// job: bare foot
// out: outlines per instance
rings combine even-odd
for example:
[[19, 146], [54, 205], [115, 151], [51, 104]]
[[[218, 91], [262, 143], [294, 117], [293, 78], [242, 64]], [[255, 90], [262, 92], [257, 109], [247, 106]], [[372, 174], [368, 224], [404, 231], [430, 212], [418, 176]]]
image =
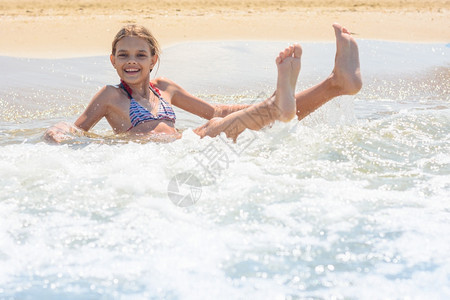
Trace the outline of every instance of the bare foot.
[[301, 64], [300, 60], [302, 52], [300, 45], [294, 45], [287, 48], [279, 54], [276, 60], [278, 71], [277, 89], [275, 95], [265, 101], [235, 112], [228, 115], [223, 118], [216, 117], [211, 119], [205, 124], [195, 129], [194, 132], [202, 138], [206, 136], [214, 137], [224, 132], [228, 138], [232, 138], [235, 142], [237, 138], [245, 129], [258, 130], [277, 120], [288, 122], [296, 115], [295, 88]]
[[358, 45], [348, 30], [344, 27], [336, 23], [333, 26], [335, 31], [337, 52], [336, 50], [335, 65], [332, 73], [330, 76], [334, 86], [338, 88], [341, 95], [352, 95], [357, 93], [362, 88], [362, 83], [360, 69]]
[[276, 63], [278, 71], [277, 89], [275, 95], [275, 104], [280, 113], [278, 118], [280, 121], [287, 122], [291, 120], [296, 114], [295, 88], [298, 76], [301, 66], [301, 60], [302, 50], [301, 45], [295, 44], [282, 51], [276, 59]]

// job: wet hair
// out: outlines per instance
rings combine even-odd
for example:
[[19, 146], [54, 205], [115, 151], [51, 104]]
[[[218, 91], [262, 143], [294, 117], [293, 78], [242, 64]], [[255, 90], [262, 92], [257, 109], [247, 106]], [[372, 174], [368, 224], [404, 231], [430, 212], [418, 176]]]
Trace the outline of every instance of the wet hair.
[[159, 59], [161, 51], [160, 47], [158, 42], [151, 32], [145, 27], [140, 25], [133, 24], [131, 25], [127, 25], [122, 28], [116, 35], [112, 43], [112, 54], [115, 56], [117, 43], [123, 38], [128, 36], [133, 37], [138, 37], [143, 39], [147, 42], [150, 47], [151, 52], [152, 56], [157, 55], [158, 63], [159, 65]]

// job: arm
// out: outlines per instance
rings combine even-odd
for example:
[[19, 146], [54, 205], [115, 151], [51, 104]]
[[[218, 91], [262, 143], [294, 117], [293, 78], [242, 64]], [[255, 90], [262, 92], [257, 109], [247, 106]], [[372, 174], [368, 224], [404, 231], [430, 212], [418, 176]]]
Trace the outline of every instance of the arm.
[[215, 117], [224, 117], [228, 115], [237, 111], [245, 109], [251, 106], [252, 105], [244, 104], [240, 105], [236, 104], [237, 105], [217, 105], [215, 106], [216, 110], [216, 114]]
[[76, 121], [73, 125], [65, 122], [58, 123], [47, 129], [44, 135], [44, 139], [50, 142], [54, 142], [59, 143], [68, 140], [72, 139], [71, 134], [79, 134], [85, 132], [89, 130], [100, 120], [105, 116], [107, 109], [107, 100], [112, 96], [112, 92], [111, 87], [104, 87], [95, 95], [85, 110]]
[[74, 125], [79, 128], [85, 131], [89, 131], [93, 127], [106, 115], [107, 111], [108, 104], [108, 100], [114, 97], [115, 91], [114, 87], [109, 86], [105, 86], [94, 96], [89, 104], [84, 111], [75, 122]]
[[236, 111], [249, 107], [251, 105], [213, 105], [199, 98], [192, 95], [185, 90], [180, 86], [173, 82], [167, 79], [163, 78], [159, 78], [156, 80], [158, 87], [170, 94], [171, 98], [171, 103], [176, 106], [184, 110], [194, 114], [201, 117], [209, 120], [215, 117], [224, 117], [229, 114]]

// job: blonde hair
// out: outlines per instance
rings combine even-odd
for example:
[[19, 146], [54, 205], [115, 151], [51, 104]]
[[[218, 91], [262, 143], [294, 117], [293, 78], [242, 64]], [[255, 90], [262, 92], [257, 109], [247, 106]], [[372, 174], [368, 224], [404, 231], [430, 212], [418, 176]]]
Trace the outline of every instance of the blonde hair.
[[159, 59], [161, 51], [160, 47], [158, 42], [151, 32], [145, 27], [140, 25], [133, 24], [131, 25], [127, 25], [122, 28], [116, 35], [112, 43], [112, 54], [115, 56], [117, 43], [124, 37], [133, 36], [141, 38], [145, 40], [149, 44], [152, 56], [157, 55], [158, 63], [159, 65]]

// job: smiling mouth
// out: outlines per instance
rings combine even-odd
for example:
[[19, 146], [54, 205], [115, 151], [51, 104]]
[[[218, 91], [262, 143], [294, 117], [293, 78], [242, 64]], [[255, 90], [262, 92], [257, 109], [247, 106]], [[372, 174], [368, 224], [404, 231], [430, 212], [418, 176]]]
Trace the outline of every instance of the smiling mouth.
[[129, 74], [134, 74], [140, 71], [140, 69], [132, 68], [128, 68], [130, 69], [125, 69], [125, 72]]

